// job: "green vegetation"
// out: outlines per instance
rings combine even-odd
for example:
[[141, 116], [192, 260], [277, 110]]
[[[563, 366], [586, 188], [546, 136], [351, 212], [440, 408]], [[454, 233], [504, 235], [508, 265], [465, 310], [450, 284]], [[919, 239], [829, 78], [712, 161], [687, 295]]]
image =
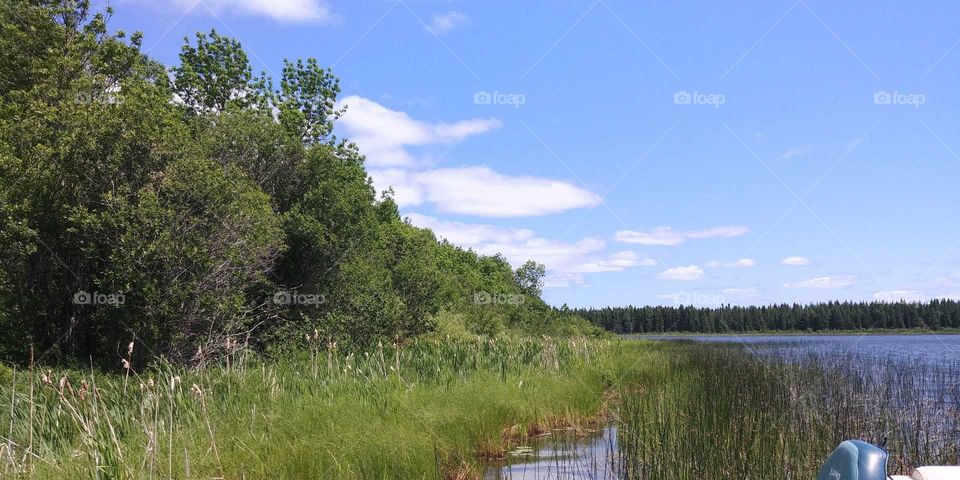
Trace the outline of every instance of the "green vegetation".
[[887, 330], [935, 330], [960, 329], [960, 301], [936, 299], [926, 303], [846, 302], [833, 302], [809, 305], [732, 306], [728, 305], [712, 308], [685, 306], [610, 307], [590, 309], [561, 310], [587, 319], [594, 324], [614, 333], [694, 332], [701, 333], [846, 331]]
[[194, 371], [167, 366], [127, 376], [69, 371], [16, 372], [17, 380], [0, 381], [0, 478], [327, 478], [350, 479], [478, 478], [482, 458], [498, 457], [533, 435], [559, 428], [594, 429], [610, 398], [603, 392], [613, 392], [643, 365], [644, 352], [637, 343], [605, 340], [474, 340], [470, 342], [420, 341], [398, 349], [389, 344], [351, 353], [317, 339], [308, 354], [264, 363], [241, 348], [225, 358], [225, 364]]
[[0, 8], [0, 252], [0, 358], [26, 365], [32, 345], [39, 359], [115, 367], [131, 340], [139, 347], [129, 361], [138, 371], [154, 361], [201, 365], [228, 354], [238, 342], [261, 353], [303, 349], [308, 334], [361, 347], [381, 342], [403, 342], [435, 330], [439, 321], [468, 334], [590, 332], [596, 329], [570, 315], [554, 311], [539, 298], [544, 266], [531, 262], [514, 271], [502, 256], [487, 257], [457, 248], [402, 220], [390, 193], [376, 194], [356, 146], [332, 133], [343, 110], [337, 106], [339, 80], [314, 59], [286, 61], [279, 79], [254, 74], [240, 43], [215, 31], [185, 40], [178, 65], [168, 68], [142, 54], [140, 33], [111, 32], [106, 25], [112, 12], [92, 13], [88, 0], [12, 0]]
[[742, 478], [747, 479], [814, 478], [827, 455], [844, 439], [859, 438], [878, 443], [888, 438], [891, 455], [890, 473], [907, 473], [920, 465], [954, 465], [960, 462], [960, 449], [956, 443], [960, 430], [956, 409], [957, 366], [928, 366], [893, 357], [864, 362], [862, 357], [832, 352], [791, 354], [780, 351], [765, 351], [758, 345], [751, 354], [743, 346], [681, 342], [660, 342], [648, 347], [656, 351], [638, 383], [645, 388], [636, 395], [621, 395], [618, 443], [623, 464], [619, 466], [625, 477], [673, 480], [696, 478]]

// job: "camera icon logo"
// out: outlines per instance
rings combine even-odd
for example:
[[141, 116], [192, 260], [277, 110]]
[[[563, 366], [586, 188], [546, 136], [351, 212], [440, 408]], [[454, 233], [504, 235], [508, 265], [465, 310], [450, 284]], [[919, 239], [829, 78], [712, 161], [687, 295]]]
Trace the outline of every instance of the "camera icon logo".
[[692, 100], [692, 96], [689, 92], [685, 91], [679, 91], [674, 94], [673, 99], [674, 103], [680, 105], [687, 105], [691, 104]]
[[492, 93], [485, 91], [479, 91], [474, 94], [473, 99], [475, 104], [480, 105], [490, 105], [492, 101]]
[[489, 305], [492, 301], [492, 296], [487, 292], [476, 292], [474, 295], [474, 303], [480, 305]]
[[77, 305], [91, 305], [93, 301], [92, 295], [88, 292], [82, 290], [77, 292], [73, 296], [73, 303]]
[[286, 291], [281, 291], [275, 293], [273, 297], [274, 304], [284, 305], [288, 305], [291, 303], [292, 299], [290, 292]]
[[878, 105], [888, 105], [892, 103], [893, 98], [891, 93], [886, 91], [879, 91], [874, 94], [874, 103]]

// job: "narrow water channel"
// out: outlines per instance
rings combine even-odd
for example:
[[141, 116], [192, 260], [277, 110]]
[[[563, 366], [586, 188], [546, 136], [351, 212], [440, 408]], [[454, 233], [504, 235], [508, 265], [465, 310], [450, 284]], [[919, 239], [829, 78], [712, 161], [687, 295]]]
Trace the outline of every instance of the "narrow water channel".
[[537, 439], [529, 444], [515, 448], [505, 460], [492, 462], [488, 465], [485, 478], [489, 480], [599, 480], [616, 479], [617, 428], [610, 426], [590, 436], [584, 437], [572, 437], [561, 432]]

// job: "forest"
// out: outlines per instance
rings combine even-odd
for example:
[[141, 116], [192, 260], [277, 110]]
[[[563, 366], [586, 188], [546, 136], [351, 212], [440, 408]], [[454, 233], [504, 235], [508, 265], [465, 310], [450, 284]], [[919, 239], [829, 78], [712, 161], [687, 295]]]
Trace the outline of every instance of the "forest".
[[622, 333], [694, 332], [703, 333], [728, 333], [741, 332], [879, 330], [899, 329], [922, 330], [960, 329], [960, 301], [936, 299], [926, 303], [890, 302], [831, 302], [808, 305], [786, 304], [763, 306], [742, 306], [728, 305], [717, 308], [686, 306], [635, 306], [564, 310], [574, 313], [611, 332]]
[[132, 342], [138, 345], [130, 361], [139, 366], [157, 359], [197, 365], [244, 347], [266, 352], [302, 347], [312, 341], [362, 346], [381, 341], [398, 343], [427, 332], [492, 335], [510, 328], [530, 333], [596, 330], [584, 322], [550, 308], [539, 298], [544, 267], [531, 261], [515, 270], [504, 258], [465, 251], [402, 219], [390, 192], [375, 192], [356, 145], [337, 135], [339, 80], [315, 59], [286, 60], [279, 79], [255, 73], [239, 41], [214, 31], [184, 39], [177, 66], [164, 66], [142, 52], [143, 35], [108, 29], [112, 10], [92, 11], [89, 1], [4, 1], [0, 49], [0, 335], [0, 358], [16, 362], [57, 360], [115, 364]]

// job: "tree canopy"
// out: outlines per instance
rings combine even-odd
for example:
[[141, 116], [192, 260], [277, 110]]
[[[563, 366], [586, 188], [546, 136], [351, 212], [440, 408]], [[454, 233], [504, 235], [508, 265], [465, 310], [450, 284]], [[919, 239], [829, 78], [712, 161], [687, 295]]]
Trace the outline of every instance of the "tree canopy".
[[[590, 327], [550, 308], [539, 298], [543, 266], [530, 262], [515, 272], [503, 257], [484, 257], [436, 239], [432, 232], [403, 221], [390, 194], [378, 195], [364, 167], [364, 158], [353, 143], [334, 135], [339, 80], [315, 59], [286, 61], [278, 83], [263, 74], [255, 76], [239, 41], [212, 31], [185, 40], [177, 66], [167, 68], [141, 52], [141, 35], [108, 30], [110, 11], [93, 12], [88, 1], [4, 1], [0, 48], [0, 325], [0, 356], [23, 360], [32, 345], [41, 356], [113, 362], [136, 340], [139, 363], [158, 358], [197, 363], [241, 343], [265, 351], [323, 339], [349, 344], [399, 340], [445, 328], [453, 319], [472, 334], [495, 334], [511, 327], [544, 332], [562, 323], [573, 330]], [[477, 302], [478, 291], [498, 300], [507, 294], [523, 301]]]

